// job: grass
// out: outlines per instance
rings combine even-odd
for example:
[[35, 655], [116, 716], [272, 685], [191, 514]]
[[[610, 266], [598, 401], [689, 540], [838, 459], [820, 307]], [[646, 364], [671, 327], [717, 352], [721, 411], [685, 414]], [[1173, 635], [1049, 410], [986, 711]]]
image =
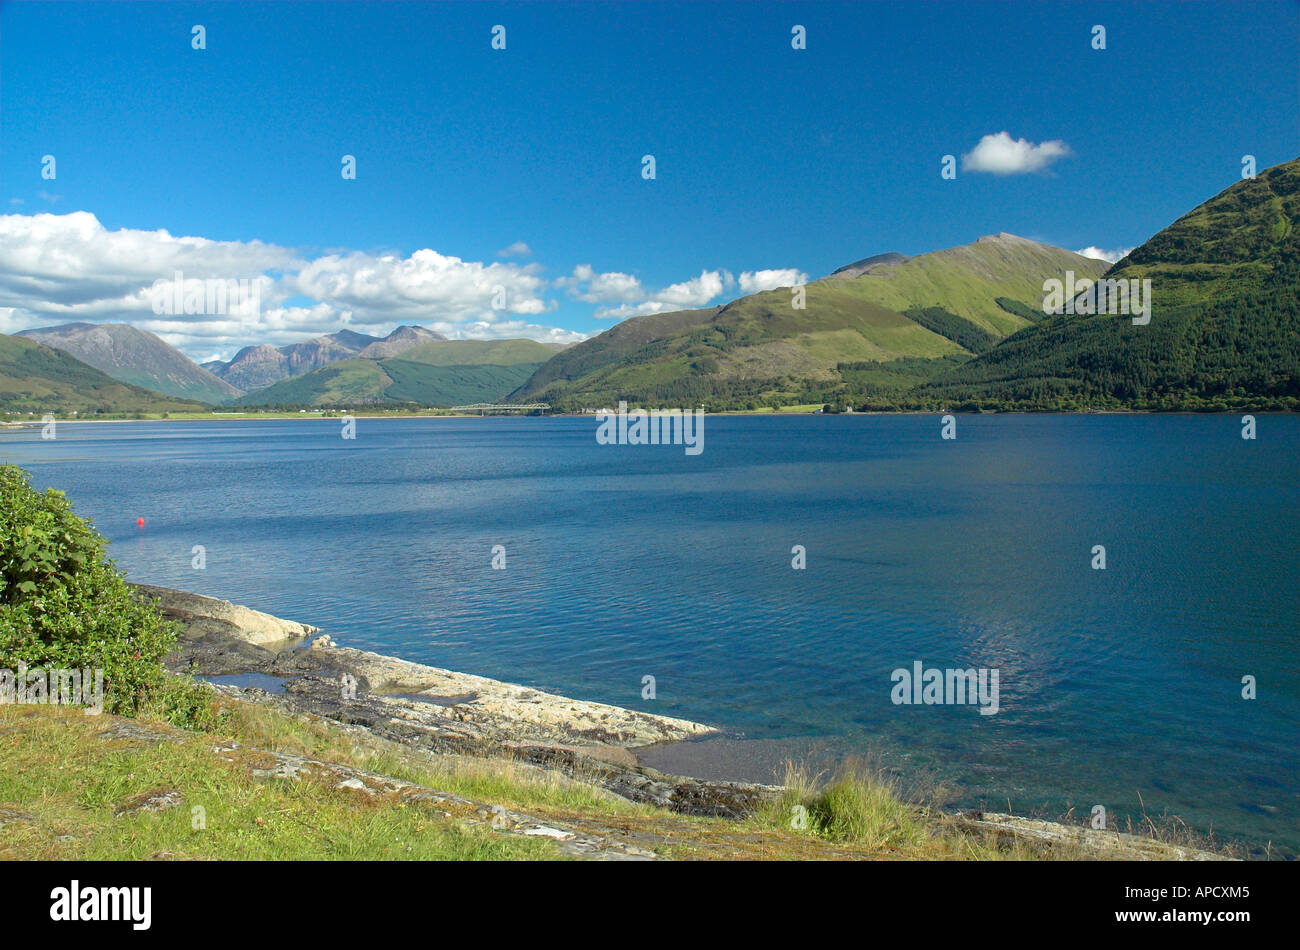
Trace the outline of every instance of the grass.
[[899, 264], [843, 283], [850, 292], [900, 311], [938, 306], [968, 320], [998, 338], [1015, 332], [1032, 322], [997, 305], [999, 296], [1031, 301], [1042, 299], [1042, 279], [1072, 270], [1080, 277], [1097, 278], [1107, 267], [1106, 263], [1087, 259], [1061, 249], [1012, 241], [994, 241], [969, 244], [921, 255]]
[[855, 841], [874, 849], [888, 851], [917, 846], [928, 837], [917, 811], [905, 803], [895, 787], [878, 772], [874, 772], [857, 763], [847, 764], [825, 787], [816, 789], [805, 772], [792, 768], [788, 770], [785, 783], [787, 790], [782, 804], [783, 810], [799, 817], [814, 833], [835, 841]]
[[559, 809], [578, 808], [604, 813], [636, 812], [637, 807], [591, 784], [509, 759], [493, 759], [430, 754], [375, 737], [366, 731], [348, 732], [324, 723], [292, 717], [270, 707], [244, 702], [223, 702], [227, 718], [221, 729], [245, 744], [272, 751], [348, 765], [518, 811], [546, 807]]
[[332, 363], [306, 374], [280, 381], [268, 387], [250, 393], [229, 402], [231, 406], [282, 405], [343, 405], [368, 401], [381, 402], [385, 391], [394, 381], [381, 370], [381, 361], [353, 358]]
[[409, 359], [405, 354], [381, 361], [385, 372], [393, 382], [383, 391], [383, 398], [393, 401], [446, 407], [479, 403], [498, 404], [528, 379], [541, 363], [520, 363], [496, 365], [484, 363], [464, 365], [435, 364]]
[[[1096, 854], [1068, 841], [1044, 843], [974, 829], [922, 802], [921, 792], [905, 793], [890, 774], [866, 762], [848, 762], [833, 776], [813, 775], [793, 763], [787, 768], [784, 793], [746, 820], [692, 817], [626, 801], [590, 781], [512, 760], [436, 754], [312, 717], [293, 716], [274, 707], [210, 695], [211, 709], [196, 711], [192, 692], [182, 689], [181, 718], [207, 731], [175, 732], [172, 741], [133, 741], [110, 737], [126, 720], [51, 707], [0, 706], [0, 754], [7, 766], [0, 774], [0, 859], [145, 859], [149, 858], [459, 860], [550, 859], [561, 855], [549, 840], [499, 833], [473, 823], [473, 810], [450, 815], [435, 804], [355, 792], [309, 776], [298, 781], [254, 777], [249, 769], [272, 765], [271, 751], [370, 771], [459, 796], [489, 808], [499, 805], [553, 824], [633, 843], [667, 858], [721, 860], [1026, 860], [1095, 858]], [[1208, 843], [1177, 823], [1145, 820], [1134, 830], [1149, 840], [1203, 847]], [[161, 811], [116, 812], [167, 790], [181, 794], [181, 805]], [[148, 729], [166, 729], [160, 717], [179, 708], [151, 708], [137, 721]], [[194, 806], [203, 808], [204, 827], [194, 828]], [[944, 799], [941, 787], [926, 797], [931, 803]]]
[[[1083, 856], [1072, 848], [1040, 849], [1014, 839], [999, 839], [958, 828], [952, 817], [932, 810], [901, 790], [895, 778], [878, 766], [863, 760], [850, 760], [825, 782], [796, 763], [787, 763], [783, 795], [755, 819], [769, 827], [788, 826], [810, 837], [837, 844], [849, 844], [880, 857], [935, 860], [1035, 860], [1047, 857], [1071, 859]], [[942, 798], [942, 788], [935, 795]]]
[[[0, 830], [0, 859], [82, 859], [217, 858], [263, 860], [355, 859], [445, 860], [551, 858], [557, 854], [548, 841], [498, 834], [445, 817], [431, 805], [370, 801], [364, 794], [311, 781], [261, 780], [250, 775], [247, 760], [227, 761], [214, 754], [211, 734], [182, 733], [173, 741], [127, 741], [106, 739], [102, 733], [120, 721], [111, 716], [87, 717], [78, 711], [47, 707], [0, 707], [0, 746], [7, 766], [0, 774], [0, 816], [9, 816]], [[150, 796], [179, 791], [181, 805], [157, 811], [118, 812]]]
[[526, 364], [533, 368], [545, 362], [560, 351], [561, 347], [528, 339], [505, 339], [501, 340], [451, 340], [426, 343], [403, 351], [399, 356], [390, 358], [436, 366], [461, 367], [478, 365], [507, 366]]

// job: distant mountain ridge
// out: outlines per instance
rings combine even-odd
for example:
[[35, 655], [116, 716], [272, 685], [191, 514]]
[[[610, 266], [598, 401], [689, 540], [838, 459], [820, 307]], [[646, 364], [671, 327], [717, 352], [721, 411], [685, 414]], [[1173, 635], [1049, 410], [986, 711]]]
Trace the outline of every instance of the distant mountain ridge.
[[101, 413], [153, 413], [195, 411], [205, 408], [201, 403], [166, 397], [146, 389], [121, 382], [66, 352], [25, 337], [0, 335], [0, 409], [9, 412], [52, 413], [60, 417], [76, 412], [81, 415]]
[[[447, 405], [477, 402], [547, 402], [559, 410], [613, 405], [622, 399], [642, 406], [732, 408], [809, 404], [872, 409], [1062, 410], [1300, 408], [1300, 161], [1295, 159], [1233, 184], [1157, 233], [1113, 266], [1003, 231], [960, 246], [910, 257], [892, 252], [862, 258], [800, 288], [780, 288], [744, 296], [725, 305], [630, 318], [570, 348], [526, 340], [450, 341], [422, 327], [401, 326], [382, 339], [347, 329], [286, 346], [246, 346], [232, 361], [197, 365], [156, 337], [123, 324], [67, 324], [0, 338], [0, 409], [164, 412], [197, 406], [138, 386], [215, 402], [237, 400], [243, 406]], [[1074, 278], [1151, 281], [1153, 306], [1147, 326], [1113, 314], [1047, 313], [1044, 298], [1047, 281]]]
[[1059, 248], [1004, 233], [983, 237], [973, 243], [910, 258], [892, 253], [865, 258], [803, 288], [804, 309], [797, 309], [792, 288], [759, 292], [717, 307], [632, 318], [555, 356], [510, 397], [515, 400], [539, 400], [571, 408], [614, 404], [620, 399], [655, 405], [709, 405], [734, 408], [828, 401], [875, 376], [892, 386], [915, 383], [948, 370], [1040, 318], [1043, 281], [1072, 272], [1095, 279], [1108, 265]]
[[838, 268], [829, 275], [827, 279], [849, 279], [860, 276], [876, 268], [892, 264], [902, 263], [908, 260], [907, 256], [894, 252], [890, 252], [872, 256]]
[[[396, 356], [378, 357], [362, 355], [330, 364], [306, 374], [289, 378], [238, 399], [236, 404], [248, 406], [333, 407], [356, 405], [413, 404], [441, 407], [463, 404], [500, 402], [560, 350], [560, 346], [524, 339], [491, 340], [438, 340], [400, 348]], [[360, 352], [383, 352], [370, 345]]]
[[397, 355], [406, 349], [426, 343], [446, 339], [442, 335], [424, 328], [404, 325], [397, 328], [386, 337], [380, 338], [346, 329], [298, 343], [277, 347], [267, 344], [246, 347], [238, 352], [232, 360], [225, 364], [206, 363], [213, 373], [243, 393], [254, 392], [286, 379], [306, 374], [336, 362], [354, 358], [378, 359]]
[[447, 340], [440, 334], [415, 326], [399, 326], [385, 338], [371, 343], [362, 349], [357, 355], [364, 359], [381, 359], [398, 355], [406, 350], [428, 343]]
[[172, 397], [215, 403], [240, 395], [240, 391], [203, 368], [153, 334], [123, 323], [71, 323], [22, 331], [18, 335], [63, 351], [117, 380]]

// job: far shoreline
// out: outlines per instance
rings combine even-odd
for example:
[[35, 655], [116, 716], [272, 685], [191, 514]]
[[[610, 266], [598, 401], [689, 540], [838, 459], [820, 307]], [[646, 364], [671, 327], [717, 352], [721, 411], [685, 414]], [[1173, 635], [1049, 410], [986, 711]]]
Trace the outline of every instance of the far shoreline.
[[[595, 419], [599, 414], [590, 412], [522, 413], [493, 412], [489, 413], [455, 412], [439, 410], [377, 412], [364, 410], [309, 410], [301, 412], [281, 411], [242, 413], [208, 413], [152, 415], [142, 418], [94, 418], [55, 416], [53, 421], [63, 424], [257, 422], [302, 420], [307, 421], [336, 421], [347, 417], [370, 420], [401, 419], [443, 419], [456, 420], [494, 418], [530, 419]], [[1231, 409], [1186, 409], [1164, 410], [1142, 409], [1046, 410], [1022, 409], [1009, 410], [951, 409], [915, 410], [854, 410], [850, 412], [821, 412], [803, 409], [731, 410], [705, 411], [704, 416], [715, 418], [734, 417], [775, 418], [861, 416], [932, 416], [948, 414], [959, 416], [1061, 416], [1070, 417], [1115, 416], [1229, 416], [1244, 414], [1291, 416], [1300, 414], [1300, 410], [1242, 407]], [[0, 432], [40, 428], [44, 423], [42, 417], [0, 419]]]

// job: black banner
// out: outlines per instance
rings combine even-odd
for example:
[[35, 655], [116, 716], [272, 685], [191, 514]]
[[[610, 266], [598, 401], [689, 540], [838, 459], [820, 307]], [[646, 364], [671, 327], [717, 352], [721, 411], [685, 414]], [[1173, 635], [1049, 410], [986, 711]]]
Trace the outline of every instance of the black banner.
[[1183, 938], [1196, 931], [1226, 940], [1262, 924], [1276, 929], [1294, 915], [1282, 902], [1296, 888], [1293, 864], [1281, 862], [945, 863], [636, 863], [610, 867], [601, 862], [534, 864], [473, 863], [443, 864], [185, 862], [154, 864], [73, 863], [2, 864], [4, 914], [11, 933], [43, 931], [111, 934], [124, 939], [191, 936], [198, 931], [215, 935], [365, 938], [404, 932], [437, 919], [441, 928], [459, 921], [476, 928], [490, 926], [492, 939], [604, 926], [657, 933], [690, 917], [692, 931], [713, 925], [732, 937], [775, 917], [811, 925], [810, 911], [823, 923], [842, 916], [873, 934], [923, 939], [969, 926], [971, 935], [1052, 924], [1056, 934], [1167, 933]]

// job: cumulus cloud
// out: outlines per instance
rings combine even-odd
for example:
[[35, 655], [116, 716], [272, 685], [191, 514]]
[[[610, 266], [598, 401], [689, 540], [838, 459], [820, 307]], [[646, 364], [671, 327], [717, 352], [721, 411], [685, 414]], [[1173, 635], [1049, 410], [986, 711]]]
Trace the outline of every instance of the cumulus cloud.
[[456, 323], [478, 319], [494, 322], [498, 312], [535, 315], [553, 308], [540, 295], [547, 284], [536, 265], [469, 262], [424, 248], [403, 259], [396, 255], [375, 256], [359, 252], [327, 255], [311, 261], [294, 274], [284, 277], [284, 284], [295, 293], [353, 312], [353, 322], [366, 325], [393, 321], [424, 322], [435, 319]]
[[742, 272], [738, 279], [726, 269], [703, 269], [697, 277], [653, 290], [647, 289], [636, 276], [621, 272], [597, 272], [589, 265], [578, 265], [571, 276], [558, 279], [554, 285], [567, 291], [574, 299], [599, 305], [593, 315], [596, 319], [621, 319], [658, 313], [704, 307], [726, 292], [737, 288], [745, 294], [805, 283], [809, 276], [796, 268], [774, 269]]
[[[92, 322], [153, 318], [152, 287], [157, 280], [171, 280], [177, 270], [192, 279], [253, 279], [295, 265], [296, 257], [290, 250], [260, 242], [225, 242], [193, 237], [175, 237], [166, 231], [106, 230], [92, 213], [78, 212], [69, 214], [3, 215], [0, 224], [0, 333], [48, 323], [84, 320]], [[193, 322], [207, 319], [200, 315], [190, 315]]]
[[1075, 253], [1088, 258], [1114, 263], [1128, 255], [1135, 248], [1131, 247], [1113, 250], [1107, 250], [1092, 246], [1074, 251]]
[[[454, 339], [528, 338], [559, 343], [579, 342], [587, 335], [544, 325], [537, 318], [558, 308], [554, 290], [593, 307], [595, 318], [614, 319], [707, 306], [728, 292], [752, 293], [807, 282], [807, 275], [795, 268], [743, 271], [738, 278], [725, 269], [702, 269], [697, 276], [653, 289], [633, 274], [617, 271], [600, 272], [583, 263], [568, 276], [549, 281], [540, 264], [509, 260], [469, 261], [425, 248], [408, 254], [334, 250], [307, 256], [298, 250], [258, 241], [220, 241], [172, 234], [165, 230], [106, 229], [92, 212], [79, 212], [0, 215], [0, 334], [65, 322], [128, 322], [193, 355], [230, 357], [240, 347], [257, 343], [282, 345], [347, 328], [382, 336], [401, 324], [420, 324]], [[200, 305], [189, 313], [180, 303], [199, 282], [240, 283], [255, 295], [256, 306], [241, 308], [233, 297], [224, 309]], [[502, 251], [514, 257], [529, 251], [521, 241]], [[155, 309], [162, 298], [173, 305]]]
[[[548, 284], [537, 264], [472, 262], [424, 248], [409, 255], [338, 252], [304, 260], [298, 251], [258, 241], [220, 241], [135, 229], [107, 230], [92, 213], [76, 212], [68, 214], [0, 215], [0, 334], [63, 322], [130, 322], [187, 351], [209, 355], [215, 350], [228, 353], [251, 342], [283, 344], [348, 327], [380, 335], [403, 323], [419, 323], [452, 337], [495, 338], [523, 336], [569, 343], [584, 336], [519, 319], [549, 312], [557, 305], [545, 296]], [[260, 307], [252, 317], [231, 306], [223, 313], [154, 312], [155, 288], [167, 293], [179, 271], [185, 281], [255, 281]]]
[[805, 284], [808, 280], [808, 275], [800, 270], [792, 268], [772, 269], [747, 272], [742, 272], [738, 279], [740, 290], [747, 294]]
[[732, 275], [725, 271], [716, 271], [702, 270], [698, 277], [671, 285], [659, 291], [656, 297], [663, 303], [679, 307], [698, 307], [704, 305], [722, 293], [724, 289], [732, 285], [733, 281]]
[[502, 258], [517, 257], [527, 257], [532, 255], [532, 250], [524, 241], [517, 241], [497, 252], [497, 256]]
[[556, 287], [567, 290], [571, 297], [586, 303], [628, 303], [645, 299], [646, 293], [639, 279], [632, 275], [620, 272], [596, 272], [589, 264], [575, 266], [572, 276], [559, 278], [555, 282]]
[[1024, 139], [1012, 139], [1007, 131], [983, 136], [971, 152], [962, 155], [962, 167], [965, 171], [990, 173], [1002, 175], [1021, 174], [1041, 171], [1058, 159], [1071, 154], [1070, 148], [1064, 141], [1054, 140], [1036, 144]]
[[657, 291], [641, 293], [618, 306], [599, 306], [593, 315], [597, 319], [618, 319], [702, 307], [736, 284], [733, 276], [725, 270], [702, 270], [698, 277], [670, 285]]

